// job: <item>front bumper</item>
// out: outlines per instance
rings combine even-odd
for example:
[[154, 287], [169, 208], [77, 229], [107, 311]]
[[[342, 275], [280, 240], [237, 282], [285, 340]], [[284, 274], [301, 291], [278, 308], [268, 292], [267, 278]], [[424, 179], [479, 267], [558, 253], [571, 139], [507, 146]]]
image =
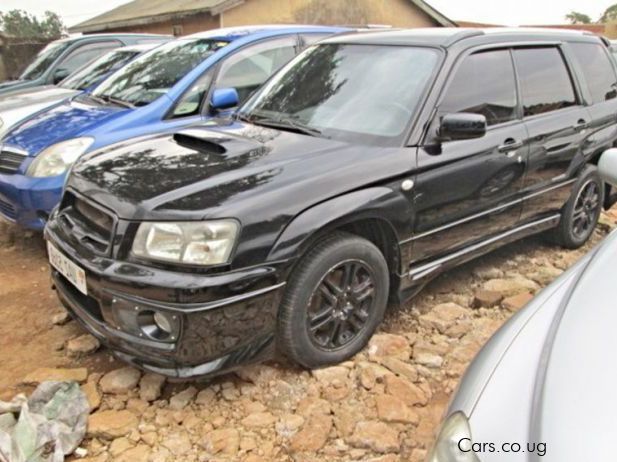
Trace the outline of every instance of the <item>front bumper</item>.
[[[282, 268], [274, 266], [264, 266], [230, 272], [202, 275], [156, 268], [137, 263], [120, 261], [93, 255], [87, 249], [68, 245], [58, 232], [52, 219], [46, 229], [46, 238], [67, 257], [86, 271], [88, 295], [81, 294], [65, 277], [52, 269], [53, 284], [61, 301], [71, 315], [121, 359], [145, 370], [180, 379], [204, 378], [226, 372], [243, 365], [271, 358], [274, 353], [274, 337], [278, 307], [285, 282], [281, 280]], [[149, 312], [153, 310], [177, 317], [179, 325], [178, 335], [171, 340], [161, 341], [130, 329], [122, 322], [130, 312]]]
[[9, 220], [29, 229], [42, 230], [50, 212], [60, 202], [64, 180], [64, 176], [44, 178], [36, 178], [28, 177], [20, 173], [14, 174], [0, 174], [0, 215]]

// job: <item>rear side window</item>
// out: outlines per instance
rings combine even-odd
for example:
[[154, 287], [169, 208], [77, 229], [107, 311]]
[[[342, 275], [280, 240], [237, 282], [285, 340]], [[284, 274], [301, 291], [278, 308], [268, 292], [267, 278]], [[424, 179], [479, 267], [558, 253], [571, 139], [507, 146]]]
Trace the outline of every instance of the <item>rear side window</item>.
[[516, 119], [517, 99], [514, 72], [509, 50], [497, 50], [478, 53], [466, 57], [457, 70], [450, 84], [440, 108], [440, 113], [457, 113], [462, 112], [480, 114], [486, 117], [488, 125], [495, 125]]
[[515, 62], [520, 84], [524, 116], [532, 116], [576, 105], [576, 96], [570, 75], [560, 51], [554, 47], [544, 47], [540, 48], [514, 49]]
[[590, 43], [571, 43], [570, 46], [585, 78], [586, 82], [594, 103], [605, 101], [617, 97], [617, 79], [609, 57], [602, 45]]

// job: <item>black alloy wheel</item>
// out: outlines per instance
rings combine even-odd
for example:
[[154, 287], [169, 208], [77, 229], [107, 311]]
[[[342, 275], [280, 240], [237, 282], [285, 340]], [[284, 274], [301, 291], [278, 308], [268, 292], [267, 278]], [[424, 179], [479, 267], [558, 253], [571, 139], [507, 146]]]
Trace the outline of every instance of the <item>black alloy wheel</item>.
[[556, 242], [564, 247], [572, 249], [578, 248], [585, 244], [592, 235], [600, 216], [604, 201], [604, 182], [600, 179], [597, 169], [594, 165], [587, 165], [574, 184], [570, 198], [562, 210], [560, 223], [553, 232], [553, 237]]
[[330, 270], [323, 278], [312, 294], [308, 308], [307, 327], [311, 340], [317, 347], [327, 350], [335, 350], [346, 345], [366, 327], [375, 301], [375, 288], [374, 277], [371, 270], [364, 262], [357, 260], [350, 260], [341, 263]]
[[580, 238], [585, 238], [595, 226], [600, 212], [600, 186], [594, 180], [588, 180], [579, 191], [575, 203], [572, 224], [572, 232], [575, 237]]
[[341, 362], [350, 358], [364, 347], [383, 318], [389, 294], [390, 276], [387, 263], [381, 251], [371, 242], [358, 236], [341, 232], [335, 232], [321, 238], [298, 262], [289, 279], [280, 305], [277, 330], [277, 346], [280, 352], [302, 366], [312, 368]]

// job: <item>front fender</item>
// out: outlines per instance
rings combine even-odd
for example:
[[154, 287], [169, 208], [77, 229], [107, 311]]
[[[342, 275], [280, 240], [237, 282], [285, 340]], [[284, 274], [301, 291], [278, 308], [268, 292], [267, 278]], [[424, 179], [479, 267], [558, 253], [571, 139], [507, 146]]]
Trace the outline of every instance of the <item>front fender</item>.
[[303, 254], [318, 237], [324, 233], [361, 220], [377, 220], [382, 224], [386, 225], [391, 232], [391, 236], [397, 249], [400, 240], [410, 234], [412, 211], [411, 202], [403, 195], [387, 187], [374, 187], [345, 194], [318, 204], [304, 211], [295, 217], [283, 230], [277, 238], [268, 256], [268, 261], [276, 261], [296, 258]]

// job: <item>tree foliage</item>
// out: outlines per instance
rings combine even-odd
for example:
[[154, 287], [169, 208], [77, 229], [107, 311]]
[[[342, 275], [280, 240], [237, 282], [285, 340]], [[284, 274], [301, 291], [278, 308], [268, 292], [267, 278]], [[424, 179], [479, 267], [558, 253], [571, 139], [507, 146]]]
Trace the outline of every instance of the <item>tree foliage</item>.
[[617, 20], [617, 4], [613, 4], [606, 9], [603, 14], [599, 20], [600, 23], [606, 23], [611, 22]]
[[592, 22], [591, 18], [589, 15], [579, 12], [575, 11], [571, 11], [570, 13], [565, 16], [565, 19], [569, 21], [572, 24], [591, 24]]
[[15, 9], [4, 13], [0, 12], [0, 30], [7, 35], [26, 38], [40, 38], [52, 40], [60, 38], [66, 34], [66, 28], [61, 19], [56, 13], [50, 11], [46, 11], [42, 19], [38, 19], [37, 17], [23, 10]]

